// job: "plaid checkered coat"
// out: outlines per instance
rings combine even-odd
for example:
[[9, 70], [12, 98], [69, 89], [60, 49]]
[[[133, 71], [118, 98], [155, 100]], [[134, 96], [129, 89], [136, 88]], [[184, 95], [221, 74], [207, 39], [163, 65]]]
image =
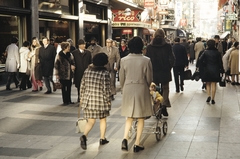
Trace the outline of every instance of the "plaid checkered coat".
[[109, 73], [105, 67], [98, 67], [94, 66], [91, 64], [85, 71], [83, 77], [81, 81], [80, 91], [81, 107], [87, 107], [87, 109], [92, 110], [105, 111], [109, 111], [111, 108], [111, 97], [110, 99], [111, 94], [110, 81], [110, 77]]

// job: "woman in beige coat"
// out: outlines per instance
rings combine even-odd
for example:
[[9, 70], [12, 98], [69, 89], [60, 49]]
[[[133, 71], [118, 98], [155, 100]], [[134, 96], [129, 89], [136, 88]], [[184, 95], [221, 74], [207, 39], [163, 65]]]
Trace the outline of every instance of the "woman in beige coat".
[[128, 133], [130, 129], [133, 119], [137, 119], [138, 121], [137, 130], [137, 134], [135, 143], [133, 151], [137, 152], [144, 149], [144, 147], [140, 145], [140, 140], [144, 125], [144, 119], [152, 115], [152, 110], [151, 97], [149, 91], [149, 87], [153, 79], [152, 66], [150, 59], [147, 57], [142, 55], [141, 52], [143, 47], [143, 43], [141, 37], [135, 37], [129, 41], [128, 46], [131, 53], [125, 57], [121, 59], [120, 78], [120, 82], [122, 89], [123, 94], [122, 101], [122, 108], [121, 115], [127, 117], [125, 126], [124, 139], [122, 142], [122, 150], [128, 150]]
[[239, 76], [238, 78], [239, 74], [239, 42], [235, 42], [234, 44], [234, 48], [231, 52], [229, 59], [229, 65], [232, 82], [230, 83], [233, 85], [240, 85], [239, 80]]

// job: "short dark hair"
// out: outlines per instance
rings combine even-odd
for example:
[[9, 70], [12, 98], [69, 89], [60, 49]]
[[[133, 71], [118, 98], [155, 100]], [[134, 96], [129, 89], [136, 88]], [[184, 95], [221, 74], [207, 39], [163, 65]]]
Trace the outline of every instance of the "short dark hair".
[[70, 44], [69, 42], [62, 42], [61, 45], [62, 50], [64, 50], [71, 45]]
[[30, 42], [28, 41], [24, 41], [23, 43], [23, 47], [26, 47], [30, 46]]
[[176, 42], [180, 42], [180, 38], [178, 37], [177, 37], [173, 40]]
[[13, 36], [11, 40], [11, 43], [17, 43], [18, 42], [18, 38], [14, 36]]
[[97, 54], [93, 57], [93, 65], [96, 66], [103, 66], [107, 64], [108, 62], [108, 57], [105, 53], [101, 52]]
[[140, 54], [142, 53], [143, 46], [144, 46], [142, 38], [138, 36], [136, 36], [132, 38], [128, 43], [129, 50], [131, 53]]
[[85, 43], [85, 41], [83, 39], [79, 39], [78, 41], [78, 45], [86, 44]]
[[220, 39], [220, 36], [219, 35], [215, 35], [214, 38], [215, 39]]
[[209, 49], [211, 49], [215, 48], [215, 40], [214, 39], [210, 39], [207, 41], [207, 45]]

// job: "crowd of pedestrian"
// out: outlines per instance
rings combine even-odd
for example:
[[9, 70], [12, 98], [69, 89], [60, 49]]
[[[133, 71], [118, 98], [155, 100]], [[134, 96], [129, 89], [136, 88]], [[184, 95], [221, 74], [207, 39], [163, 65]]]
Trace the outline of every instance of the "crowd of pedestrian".
[[[8, 76], [6, 86], [6, 90], [11, 90], [11, 82], [14, 81], [16, 88], [23, 90], [32, 88], [32, 92], [43, 91], [43, 81], [47, 90], [44, 94], [50, 94], [56, 90], [55, 84], [59, 81], [61, 84], [62, 97], [63, 105], [75, 104], [71, 98], [71, 88], [73, 83], [76, 87], [78, 97], [76, 101], [80, 103], [79, 108], [83, 109], [84, 116], [88, 121], [83, 134], [80, 138], [81, 147], [85, 150], [87, 149], [87, 137], [95, 123], [96, 119], [100, 119], [100, 138], [99, 142], [101, 146], [109, 142], [105, 136], [107, 125], [106, 118], [110, 115], [111, 105], [111, 101], [115, 99], [116, 91], [116, 77], [120, 82], [123, 97], [122, 100], [122, 110], [121, 115], [126, 117], [125, 128], [121, 149], [128, 151], [128, 133], [132, 123], [133, 119], [138, 119], [137, 134], [133, 150], [135, 153], [145, 149], [140, 142], [145, 119], [153, 114], [152, 108], [153, 104], [149, 89], [154, 82], [155, 90], [159, 90], [162, 111], [162, 115], [168, 116], [167, 108], [171, 107], [171, 103], [169, 97], [169, 84], [172, 80], [172, 70], [177, 94], [184, 89], [185, 70], [191, 65], [196, 64], [196, 72], [198, 72], [203, 84], [202, 89], [207, 89], [207, 103], [215, 104], [216, 85], [222, 77], [233, 85], [240, 85], [239, 80], [239, 44], [234, 37], [228, 42], [219, 38], [218, 34], [211, 39], [205, 41], [200, 37], [196, 38], [196, 41], [186, 41], [186, 39], [175, 38], [173, 44], [169, 43], [163, 29], [157, 29], [153, 36], [152, 40], [148, 45], [138, 36], [134, 37], [128, 41], [123, 38], [119, 43], [109, 38], [106, 41], [106, 46], [99, 46], [96, 38], [92, 38], [87, 48], [84, 39], [77, 40], [77, 47], [74, 47], [72, 38], [55, 44], [53, 39], [50, 40], [46, 37], [42, 38], [42, 46], [36, 37], [33, 37], [31, 42], [25, 41], [20, 49], [18, 47], [18, 39], [13, 37], [11, 43], [6, 49], [7, 56], [6, 61], [6, 72]], [[17, 74], [18, 70], [21, 76], [21, 80], [18, 79]]]

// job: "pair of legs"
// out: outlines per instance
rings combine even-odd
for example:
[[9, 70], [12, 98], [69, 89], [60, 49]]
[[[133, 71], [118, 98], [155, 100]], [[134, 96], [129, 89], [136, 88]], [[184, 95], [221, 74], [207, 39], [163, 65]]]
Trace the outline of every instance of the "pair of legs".
[[28, 75], [25, 73], [20, 73], [21, 77], [20, 88], [20, 90], [26, 90], [26, 87], [31, 88], [32, 86], [32, 85], [29, 79], [29, 75]]
[[71, 80], [61, 80], [60, 78], [60, 82], [62, 85], [62, 89], [61, 87], [62, 95], [63, 103], [66, 104], [70, 104], [72, 103], [71, 98], [71, 88], [72, 84]]
[[[135, 143], [135, 145], [140, 145], [140, 141], [144, 126], [144, 118], [138, 118], [137, 121], [138, 119], [137, 128], [137, 133]], [[133, 118], [129, 117], [128, 117], [125, 124], [124, 139], [128, 140], [128, 134], [131, 127], [132, 126]]]
[[32, 87], [33, 92], [34, 91], [38, 91], [38, 87], [40, 87], [40, 91], [42, 89], [43, 85], [42, 81], [38, 80], [35, 79], [35, 75], [33, 73], [31, 77]]
[[8, 73], [6, 88], [6, 90], [11, 90], [10, 87], [12, 80], [14, 81], [16, 88], [18, 88], [19, 81], [17, 77], [17, 73], [15, 72], [8, 72], [7, 75]]
[[54, 83], [52, 77], [53, 76], [44, 76], [44, 80], [47, 90], [46, 94], [47, 93], [51, 93], [52, 91], [50, 84], [50, 82], [52, 82], [54, 90], [55, 92]]
[[[183, 90], [183, 86], [184, 82], [183, 84], [184, 78], [184, 66], [174, 66], [173, 69], [175, 84], [176, 88], [176, 92], [179, 92], [179, 89], [180, 87], [182, 92]], [[180, 75], [180, 80], [179, 78]]]
[[215, 100], [216, 88], [216, 82], [206, 82], [206, 91], [207, 89], [208, 98], [207, 102], [210, 102], [211, 98], [212, 100], [212, 104], [216, 103], [215, 102], [214, 98]]
[[239, 82], [239, 75], [237, 74], [233, 74], [231, 75], [232, 83], [233, 84], [238, 84]]
[[[105, 139], [106, 127], [107, 127], [106, 118], [105, 116], [105, 118], [101, 118], [100, 121], [100, 137], [101, 139]], [[88, 121], [85, 127], [84, 133], [83, 134], [87, 137], [89, 133], [93, 127], [96, 121], [96, 119], [88, 119]]]

